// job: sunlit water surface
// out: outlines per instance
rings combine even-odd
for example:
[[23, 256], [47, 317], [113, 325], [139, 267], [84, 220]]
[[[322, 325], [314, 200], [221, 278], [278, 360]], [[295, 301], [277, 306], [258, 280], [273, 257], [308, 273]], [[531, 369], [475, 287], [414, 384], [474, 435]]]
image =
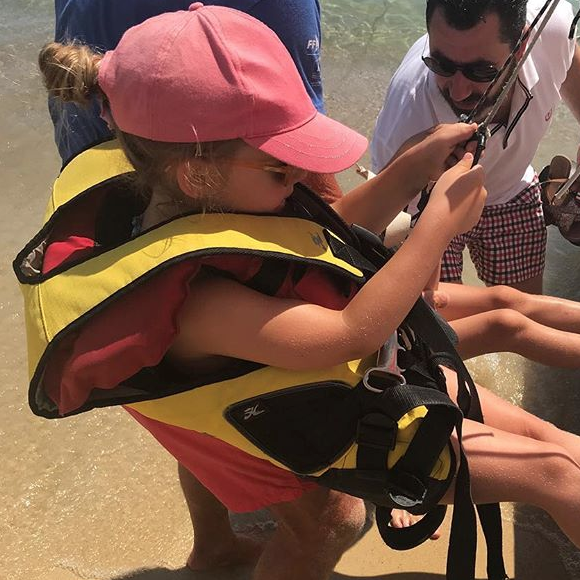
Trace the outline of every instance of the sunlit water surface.
[[[52, 36], [52, 3], [47, 0], [0, 0], [1, 15], [0, 24], [0, 171], [3, 194], [0, 198], [1, 229], [0, 290], [1, 363], [0, 452], [4, 465], [0, 483], [0, 577], [9, 580], [33, 580], [49, 573], [66, 580], [67, 574], [96, 579], [120, 577], [140, 567], [179, 567], [191, 545], [189, 521], [178, 490], [174, 462], [121, 410], [104, 410], [65, 420], [52, 422], [33, 417], [27, 406], [25, 345], [21, 298], [11, 270], [12, 257], [37, 229], [51, 183], [59, 168], [43, 93], [35, 65], [39, 47]], [[329, 113], [369, 136], [389, 78], [409, 44], [423, 31], [423, 2], [418, 0], [323, 1], [323, 68]], [[549, 369], [509, 354], [483, 357], [469, 364], [478, 380], [508, 399], [569, 430], [580, 433], [580, 373]], [[546, 292], [580, 300], [580, 251], [550, 231]], [[535, 510], [515, 511], [518, 527], [535, 530], [543, 547], [557, 551], [567, 566], [570, 579], [580, 577], [580, 558], [547, 518]], [[549, 136], [544, 140], [536, 159], [540, 168], [557, 152], [574, 156], [579, 131], [568, 112], [560, 107]], [[347, 188], [358, 181], [353, 172], [340, 177]], [[519, 554], [516, 534], [516, 559], [534, 557], [523, 545]]]

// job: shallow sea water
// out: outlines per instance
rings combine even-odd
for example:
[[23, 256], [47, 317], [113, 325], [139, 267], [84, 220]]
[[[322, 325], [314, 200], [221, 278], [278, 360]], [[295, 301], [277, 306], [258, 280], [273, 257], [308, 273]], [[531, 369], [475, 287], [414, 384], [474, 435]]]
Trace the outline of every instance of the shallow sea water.
[[[191, 546], [189, 521], [179, 493], [174, 463], [140, 427], [119, 410], [104, 410], [52, 423], [35, 417], [28, 411], [26, 390], [27, 374], [21, 297], [11, 270], [11, 259], [38, 228], [51, 183], [59, 168], [41, 86], [35, 64], [39, 47], [52, 36], [52, 3], [47, 0], [0, 0], [0, 178], [2, 183], [0, 245], [0, 327], [3, 331], [0, 346], [0, 456], [5, 464], [0, 481], [0, 577], [9, 580], [35, 580], [53, 572], [58, 579], [72, 576], [98, 579], [127, 578], [142, 567], [179, 567]], [[423, 31], [423, 2], [418, 0], [323, 0], [323, 71], [329, 114], [370, 136], [375, 118], [381, 106], [388, 79], [410, 43]], [[479, 381], [509, 400], [573, 432], [580, 433], [580, 373], [549, 369], [508, 354], [477, 358], [468, 364]], [[516, 509], [516, 562], [541, 557], [542, 550], [557, 553], [569, 572], [557, 580], [580, 578], [580, 558], [547, 517], [533, 509]], [[580, 300], [580, 251], [550, 231], [545, 292]], [[574, 156], [579, 132], [569, 113], [561, 106], [536, 158], [540, 168], [557, 152]], [[518, 531], [534, 530], [538, 546], [519, 542]], [[358, 182], [353, 172], [340, 177], [347, 187]]]

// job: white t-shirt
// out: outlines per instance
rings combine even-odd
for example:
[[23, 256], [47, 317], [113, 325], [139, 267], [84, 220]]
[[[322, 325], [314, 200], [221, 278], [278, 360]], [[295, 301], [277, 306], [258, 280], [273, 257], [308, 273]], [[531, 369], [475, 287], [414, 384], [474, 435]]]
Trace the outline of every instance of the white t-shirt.
[[[554, 110], [560, 99], [560, 88], [565, 79], [573, 58], [575, 42], [567, 38], [573, 17], [572, 7], [567, 1], [561, 0], [521, 69], [515, 87], [508, 126], [492, 125], [484, 156], [481, 162], [486, 171], [487, 205], [506, 203], [531, 183], [534, 173], [531, 163], [540, 142], [550, 125]], [[393, 76], [377, 121], [371, 145], [373, 171], [377, 172], [387, 164], [402, 144], [410, 137], [441, 123], [457, 123], [457, 117], [442, 95], [435, 82], [435, 76], [422, 62], [421, 57], [428, 44], [426, 34], [413, 45]], [[544, 4], [544, 0], [528, 0], [527, 21], [531, 22]]]

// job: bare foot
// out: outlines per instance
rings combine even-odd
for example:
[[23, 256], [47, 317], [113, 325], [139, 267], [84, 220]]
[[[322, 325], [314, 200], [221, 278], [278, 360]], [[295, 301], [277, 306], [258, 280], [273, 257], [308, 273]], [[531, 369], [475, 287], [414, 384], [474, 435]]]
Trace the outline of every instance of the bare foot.
[[[390, 525], [395, 528], [400, 528], [409, 527], [419, 520], [420, 520], [422, 516], [415, 516], [404, 510], [394, 509], [391, 514], [391, 518]], [[431, 540], [436, 540], [440, 538], [441, 534], [440, 529], [437, 529], [430, 537]]]
[[235, 535], [232, 541], [227, 543], [208, 547], [204, 550], [196, 546], [194, 541], [194, 547], [187, 561], [187, 565], [191, 570], [198, 571], [238, 565], [248, 565], [255, 564], [263, 551], [265, 542], [247, 536], [239, 535]]

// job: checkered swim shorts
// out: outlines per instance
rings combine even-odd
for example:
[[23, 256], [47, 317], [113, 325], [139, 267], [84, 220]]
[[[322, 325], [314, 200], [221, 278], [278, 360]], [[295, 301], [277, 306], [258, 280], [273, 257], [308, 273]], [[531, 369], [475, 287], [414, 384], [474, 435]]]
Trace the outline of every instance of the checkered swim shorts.
[[540, 187], [536, 176], [532, 184], [507, 203], [485, 207], [479, 222], [472, 230], [453, 239], [444, 254], [441, 267], [441, 280], [447, 282], [461, 282], [463, 267], [463, 249], [467, 246], [479, 278], [488, 285], [511, 284], [518, 283], [542, 274], [544, 270], [547, 236], [540, 197]]

